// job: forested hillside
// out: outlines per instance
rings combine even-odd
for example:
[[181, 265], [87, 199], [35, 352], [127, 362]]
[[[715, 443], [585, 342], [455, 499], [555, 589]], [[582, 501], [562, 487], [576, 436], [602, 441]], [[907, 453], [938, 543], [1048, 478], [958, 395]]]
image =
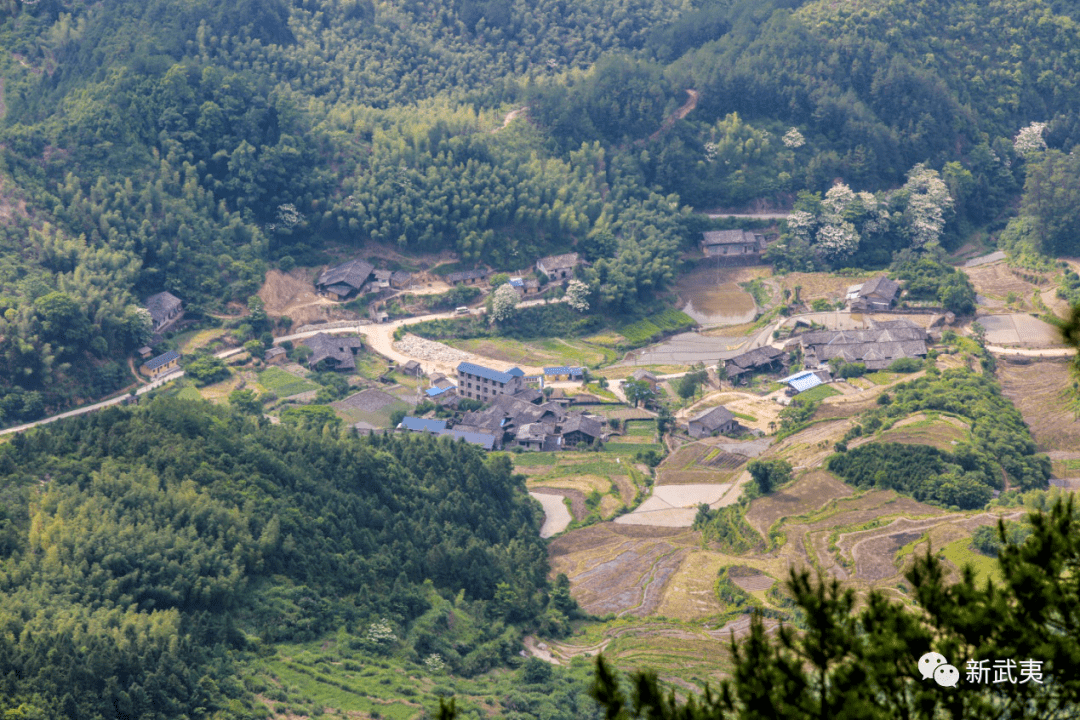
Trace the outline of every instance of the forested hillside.
[[[523, 625], [558, 633], [573, 602], [548, 600], [546, 549], [539, 537], [540, 516], [505, 457], [487, 459], [471, 445], [424, 439], [330, 437], [316, 430], [276, 427], [200, 403], [161, 398], [143, 409], [107, 411], [18, 438], [0, 451], [0, 713], [24, 703], [49, 717], [203, 717], [245, 695], [233, 668], [236, 654], [283, 642], [302, 642], [339, 629], [355, 636], [361, 651], [395, 636], [409, 639], [414, 657], [438, 653], [453, 673], [470, 676], [502, 664], [516, 653]], [[443, 610], [407, 634], [432, 606], [432, 591], [453, 603], [460, 627], [431, 632]], [[382, 638], [365, 632], [371, 623], [386, 625]]]
[[[0, 21], [0, 77], [4, 78], [0, 127], [0, 333], [4, 338], [0, 401], [3, 422], [22, 420], [123, 385], [123, 355], [146, 339], [137, 301], [154, 291], [172, 290], [193, 310], [220, 310], [229, 300], [246, 300], [278, 259], [317, 260], [328, 243], [357, 247], [374, 240], [408, 251], [456, 250], [464, 261], [511, 269], [528, 265], [538, 254], [577, 247], [594, 263], [586, 274], [600, 312], [633, 312], [671, 281], [680, 249], [691, 246], [702, 223], [687, 208], [735, 205], [761, 199], [788, 206], [800, 190], [822, 193], [840, 178], [856, 192], [896, 189], [919, 162], [942, 179], [953, 202], [941, 214], [945, 243], [965, 227], [1005, 218], [1024, 184], [1026, 158], [1013, 147], [1013, 136], [1032, 121], [1044, 121], [1048, 146], [1068, 153], [1080, 132], [1070, 93], [1079, 70], [1072, 5], [1040, 2], [877, 2], [855, 6], [823, 2], [730, 2], [457, 0], [297, 0], [170, 0], [93, 3], [82, 0], [5, 1]], [[917, 233], [904, 228], [845, 259], [851, 263], [884, 265], [890, 252], [918, 243]], [[1062, 250], [1061, 227], [1048, 211], [1035, 215], [1045, 250]], [[686, 101], [688, 88], [698, 91], [696, 108], [660, 133], [665, 118]], [[502, 128], [507, 111], [525, 106], [529, 111]]]

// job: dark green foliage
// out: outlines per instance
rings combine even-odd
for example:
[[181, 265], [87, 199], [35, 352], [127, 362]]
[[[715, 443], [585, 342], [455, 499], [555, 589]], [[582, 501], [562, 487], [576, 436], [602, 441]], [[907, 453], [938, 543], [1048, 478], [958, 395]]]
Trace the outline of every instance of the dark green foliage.
[[[469, 639], [445, 655], [456, 672], [475, 673], [507, 660], [516, 650], [506, 620], [531, 622], [546, 605], [546, 556], [538, 532], [540, 518], [505, 458], [488, 458], [468, 444], [423, 438], [339, 438], [332, 433], [274, 426], [206, 404], [163, 398], [135, 411], [114, 409], [53, 425], [5, 446], [0, 453], [0, 494], [5, 502], [0, 518], [0, 649], [8, 672], [0, 679], [0, 710], [26, 701], [44, 708], [49, 717], [113, 717], [118, 706], [148, 717], [199, 717], [244, 692], [233, 680], [228, 651], [247, 644], [238, 629], [264, 640], [307, 640], [341, 626], [385, 617], [411, 633], [408, 641], [423, 650], [436, 636], [423, 629], [442, 605], [428, 593], [462, 597], [470, 616], [484, 619]], [[558, 612], [574, 612], [573, 601], [565, 597]]]
[[[887, 371], [897, 373], [911, 373], [923, 369], [924, 365], [923, 361], [917, 358], [900, 358], [895, 360], [888, 366]], [[887, 395], [882, 395], [882, 397], [887, 397]]]
[[917, 259], [907, 256], [899, 259], [892, 267], [898, 279], [904, 281], [905, 298], [918, 301], [938, 302], [947, 310], [959, 315], [967, 315], [975, 312], [975, 290], [968, 277], [964, 272], [947, 265], [938, 258], [924, 257]]
[[863, 376], [867, 371], [866, 365], [863, 363], [842, 363], [838, 369], [838, 375], [842, 378], [846, 379]]
[[982, 507], [991, 499], [993, 489], [1001, 487], [983, 468], [967, 471], [960, 463], [957, 457], [929, 446], [888, 443], [870, 443], [830, 458], [827, 467], [846, 481], [858, 487], [874, 487], [894, 489], [913, 496], [918, 500], [970, 509]]
[[954, 368], [941, 374], [936, 373], [896, 386], [892, 404], [872, 410], [863, 424], [871, 431], [892, 418], [899, 418], [921, 410], [948, 412], [971, 420], [971, 442], [957, 445], [953, 451], [965, 472], [981, 471], [987, 478], [987, 485], [998, 488], [1003, 472], [1007, 474], [1010, 488], [1027, 490], [1046, 488], [1050, 474], [1050, 461], [1045, 456], [1036, 454], [1035, 444], [1019, 412], [1003, 395], [991, 376]]
[[1032, 529], [1030, 523], [1010, 521], [997, 526], [979, 526], [972, 535], [971, 547], [984, 555], [992, 557], [998, 557], [1008, 543], [1018, 547], [1031, 535]]
[[211, 355], [205, 355], [195, 359], [184, 365], [185, 376], [192, 377], [201, 387], [224, 379], [229, 376], [229, 371], [223, 360]]
[[753, 460], [746, 466], [759, 493], [763, 495], [771, 492], [792, 479], [792, 466], [785, 460], [775, 458], [766, 460]]
[[659, 66], [618, 56], [608, 56], [598, 62], [582, 81], [572, 86], [552, 85], [542, 89], [529, 102], [537, 118], [551, 129], [567, 150], [576, 150], [584, 142], [600, 139], [606, 144], [645, 138], [660, 127], [666, 107], [674, 105], [675, 92], [663, 75]]
[[1029, 163], [1022, 199], [1021, 213], [1031, 219], [1034, 239], [1038, 251], [1051, 257], [1080, 255], [1080, 209], [1080, 158], [1072, 153], [1067, 154], [1057, 150], [1048, 150], [1036, 161]]
[[410, 325], [409, 331], [422, 337], [435, 340], [451, 338], [479, 338], [500, 335], [524, 340], [548, 337], [574, 337], [598, 330], [603, 322], [597, 317], [583, 317], [564, 303], [520, 307], [513, 316], [500, 324], [498, 333], [481, 317], [459, 318], [427, 321]]

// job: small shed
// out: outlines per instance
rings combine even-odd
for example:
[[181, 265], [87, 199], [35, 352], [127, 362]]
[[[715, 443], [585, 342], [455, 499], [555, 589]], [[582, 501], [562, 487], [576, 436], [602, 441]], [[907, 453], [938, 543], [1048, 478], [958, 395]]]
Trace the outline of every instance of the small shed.
[[422, 368], [419, 362], [415, 360], [410, 360], [401, 367], [401, 372], [407, 376], [419, 378], [423, 377], [424, 373]]
[[792, 375], [781, 380], [781, 382], [789, 385], [796, 393], [800, 393], [822, 384], [822, 380], [815, 372], [807, 370]]
[[690, 435], [696, 438], [708, 437], [733, 431], [739, 425], [731, 412], [721, 405], [698, 413], [690, 419], [687, 428]]
[[287, 354], [285, 349], [281, 347], [272, 347], [265, 352], [264, 357], [264, 361], [269, 364], [280, 364], [286, 361], [287, 357]]

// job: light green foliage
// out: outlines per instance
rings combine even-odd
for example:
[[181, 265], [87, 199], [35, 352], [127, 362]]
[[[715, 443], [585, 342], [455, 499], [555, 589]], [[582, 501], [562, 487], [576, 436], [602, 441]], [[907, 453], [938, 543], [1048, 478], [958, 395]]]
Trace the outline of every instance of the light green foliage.
[[296, 376], [280, 368], [270, 367], [260, 372], [258, 376], [258, 382], [266, 391], [274, 393], [278, 398], [286, 398], [300, 393], [319, 389], [318, 385], [308, 380]]
[[217, 382], [228, 377], [230, 373], [223, 360], [211, 355], [206, 355], [197, 358], [184, 365], [184, 374], [195, 380], [198, 385], [203, 386]]

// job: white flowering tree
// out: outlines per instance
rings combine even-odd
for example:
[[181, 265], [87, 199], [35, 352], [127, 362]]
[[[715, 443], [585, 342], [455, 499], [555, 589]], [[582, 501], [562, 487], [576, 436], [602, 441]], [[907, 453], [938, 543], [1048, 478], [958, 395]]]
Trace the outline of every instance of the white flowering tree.
[[845, 220], [845, 214], [851, 210], [856, 202], [856, 195], [846, 184], [838, 183], [828, 190], [822, 202], [823, 221], [832, 224], [837, 224]]
[[1043, 135], [1046, 127], [1046, 123], [1032, 122], [1031, 124], [1021, 129], [1014, 139], [1014, 148], [1017, 154], [1026, 157], [1030, 157], [1039, 153], [1047, 149], [1047, 145]]
[[787, 231], [792, 237], [806, 241], [810, 240], [817, 226], [817, 222], [815, 216], [809, 212], [796, 210], [787, 217]]
[[440, 674], [445, 670], [446, 666], [445, 662], [441, 655], [437, 653], [433, 653], [424, 658], [424, 665], [430, 674]]
[[568, 305], [575, 310], [581, 312], [586, 312], [589, 308], [589, 304], [588, 300], [589, 288], [584, 282], [574, 279], [569, 282], [566, 291], [566, 297]]
[[492, 295], [491, 304], [491, 318], [497, 322], [502, 322], [511, 318], [516, 311], [519, 300], [518, 292], [508, 283], [499, 286]]
[[782, 141], [786, 148], [796, 149], [805, 145], [805, 138], [797, 128], [791, 127], [782, 138]]
[[946, 185], [937, 172], [918, 163], [910, 172], [907, 181], [900, 191], [907, 198], [906, 207], [903, 214], [903, 222], [911, 240], [912, 247], [916, 249], [925, 249], [934, 245], [938, 242], [944, 228], [946, 212], [953, 208], [953, 200]]
[[371, 643], [380, 647], [386, 647], [396, 642], [397, 638], [390, 623], [387, 619], [383, 618], [370, 624], [365, 638]]
[[842, 221], [838, 223], [827, 223], [818, 228], [816, 248], [829, 262], [835, 264], [848, 258], [858, 249], [860, 237], [853, 223]]

